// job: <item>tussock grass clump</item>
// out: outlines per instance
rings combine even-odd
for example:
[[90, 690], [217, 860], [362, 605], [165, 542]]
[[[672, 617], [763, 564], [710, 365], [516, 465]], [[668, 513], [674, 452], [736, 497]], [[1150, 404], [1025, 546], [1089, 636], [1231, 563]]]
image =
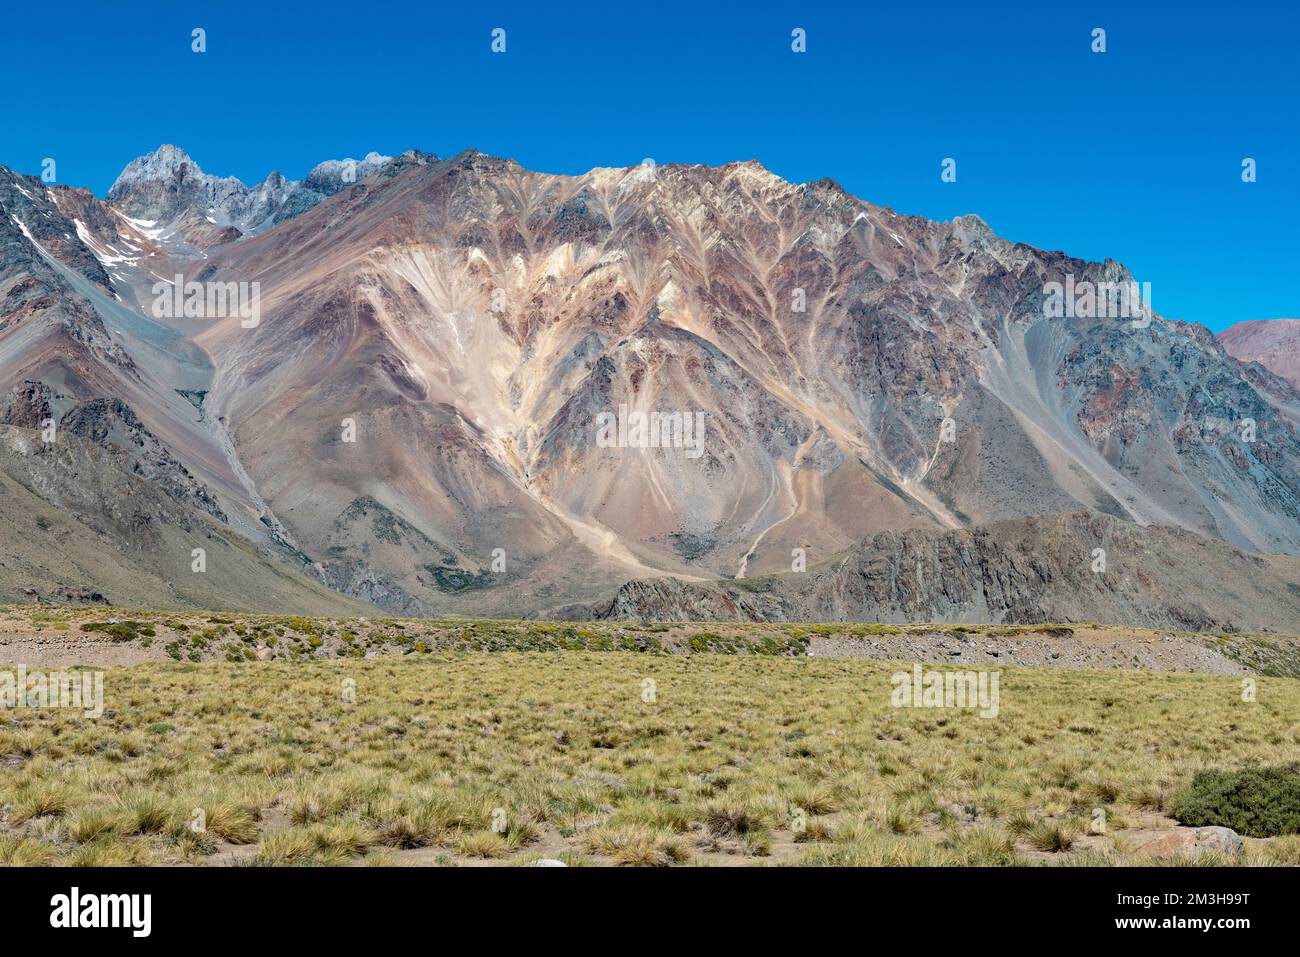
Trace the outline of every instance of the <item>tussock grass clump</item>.
[[1300, 836], [1291, 835], [1282, 838], [1266, 847], [1264, 854], [1267, 863], [1288, 866], [1300, 866]]
[[888, 811], [885, 822], [887, 828], [890, 833], [898, 835], [905, 835], [918, 833], [921, 829], [921, 822], [916, 816], [900, 809]]
[[690, 853], [679, 838], [647, 826], [634, 825], [622, 827], [607, 826], [595, 830], [588, 836], [587, 845], [591, 852], [606, 856], [617, 866], [663, 867], [686, 862], [690, 859]]
[[123, 800], [121, 804], [121, 812], [124, 822], [125, 833], [139, 835], [161, 833], [169, 829], [177, 815], [171, 807], [154, 794], [146, 792], [133, 795]]
[[643, 825], [657, 829], [677, 833], [684, 833], [689, 830], [693, 822], [689, 809], [681, 804], [668, 803], [648, 798], [633, 798], [620, 804], [618, 809], [610, 819], [610, 824], [623, 825]]
[[460, 835], [456, 840], [457, 849], [466, 856], [474, 858], [497, 858], [504, 855], [508, 847], [506, 838], [502, 835], [490, 830], [469, 832]]
[[9, 823], [15, 825], [24, 823], [34, 818], [63, 815], [67, 812], [74, 798], [73, 792], [67, 787], [47, 781], [30, 784], [17, 796], [9, 816]]
[[832, 813], [840, 809], [839, 805], [830, 788], [820, 785], [810, 785], [801, 783], [787, 790], [786, 796], [789, 803], [811, 815], [815, 814], [819, 815]]
[[310, 860], [317, 849], [317, 843], [306, 830], [298, 828], [288, 828], [275, 831], [263, 836], [256, 853], [249, 862], [257, 866], [281, 866], [302, 864]]
[[973, 866], [1000, 866], [1018, 863], [1018, 858], [1014, 850], [1014, 837], [1008, 832], [1000, 828], [988, 826], [981, 826], [972, 829], [957, 831], [944, 842], [944, 846], [952, 850], [963, 864]]
[[703, 817], [709, 831], [716, 837], [741, 836], [764, 829], [765, 823], [760, 812], [751, 807], [728, 801], [720, 800], [711, 802], [703, 808]]
[[1077, 835], [1076, 831], [1070, 826], [1059, 822], [1041, 822], [1028, 831], [1026, 837], [1030, 844], [1038, 850], [1057, 853], [1067, 851], [1071, 848]]
[[445, 843], [449, 838], [451, 823], [456, 813], [446, 802], [435, 800], [417, 801], [412, 807], [408, 802], [391, 801], [382, 806], [376, 814], [374, 822], [378, 836], [378, 842], [388, 847], [403, 849], [411, 849]]
[[316, 851], [336, 852], [348, 856], [360, 854], [373, 844], [377, 843], [377, 835], [358, 821], [348, 821], [314, 824], [308, 827], [307, 834], [314, 843]]
[[118, 812], [100, 808], [88, 808], [79, 812], [68, 821], [67, 834], [70, 840], [80, 844], [90, 843], [111, 834], [117, 834], [124, 830], [124, 816]]
[[156, 857], [149, 846], [138, 842], [129, 842], [114, 834], [110, 834], [92, 842], [81, 846], [74, 850], [68, 860], [69, 867], [109, 867], [146, 866], [156, 863]]
[[1144, 810], [1162, 812], [1168, 808], [1170, 799], [1168, 792], [1164, 787], [1154, 786], [1145, 786], [1138, 789], [1133, 798], [1133, 804], [1138, 808]]
[[15, 835], [0, 837], [0, 865], [16, 867], [36, 867], [48, 865], [54, 861], [58, 852], [55, 846], [42, 841]]
[[256, 843], [258, 836], [258, 825], [255, 816], [247, 809], [230, 802], [221, 802], [204, 809], [206, 831], [232, 844], [241, 845]]

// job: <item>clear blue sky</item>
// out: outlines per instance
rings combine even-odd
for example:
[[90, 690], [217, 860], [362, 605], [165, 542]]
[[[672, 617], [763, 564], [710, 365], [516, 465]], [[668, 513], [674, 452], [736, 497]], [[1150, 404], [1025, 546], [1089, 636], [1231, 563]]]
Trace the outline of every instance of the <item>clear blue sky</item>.
[[[832, 177], [857, 196], [905, 212], [943, 219], [974, 211], [1007, 238], [1092, 259], [1115, 258], [1151, 285], [1157, 311], [1220, 329], [1238, 320], [1300, 315], [1300, 65], [1300, 16], [1295, 3], [915, 2], [867, 3], [549, 2], [452, 4], [374, 0], [297, 2], [229, 0], [66, 0], [54, 6], [12, 6], [5, 12], [0, 54], [7, 80], [0, 164], [36, 174], [44, 157], [56, 158], [60, 182], [104, 193], [125, 162], [167, 141], [181, 145], [209, 172], [258, 182], [274, 167], [297, 179], [322, 159], [419, 148], [445, 156], [470, 146], [551, 173], [654, 160], [716, 164], [753, 157], [792, 182]], [[1239, 164], [1246, 155], [1258, 160], [1258, 183], [1242, 184]], [[192, 27], [207, 29], [208, 53], [190, 52]], [[791, 53], [790, 30], [807, 29], [808, 53]], [[507, 29], [507, 54], [490, 53], [490, 31]], [[1107, 53], [1089, 52], [1093, 27], [1107, 29]], [[944, 157], [957, 159], [957, 183], [940, 182]]]

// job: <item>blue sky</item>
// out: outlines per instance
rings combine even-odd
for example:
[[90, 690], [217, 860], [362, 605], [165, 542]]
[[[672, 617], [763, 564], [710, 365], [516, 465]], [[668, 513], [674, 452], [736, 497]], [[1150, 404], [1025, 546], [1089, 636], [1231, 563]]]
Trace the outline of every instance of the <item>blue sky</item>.
[[[57, 159], [59, 181], [103, 194], [126, 161], [167, 141], [184, 147], [206, 171], [256, 182], [274, 168], [297, 179], [322, 159], [419, 148], [445, 156], [470, 146], [544, 171], [569, 173], [642, 161], [719, 163], [754, 158], [790, 181], [834, 178], [853, 194], [903, 212], [943, 219], [974, 211], [1005, 237], [1089, 259], [1118, 259], [1151, 286], [1157, 311], [1219, 330], [1238, 320], [1300, 315], [1297, 221], [1300, 217], [1300, 12], [1284, 3], [1005, 3], [553, 3], [301, 2], [67, 0], [53, 8], [15, 7], [7, 11], [0, 52], [8, 81], [0, 164], [37, 174], [44, 156]], [[792, 28], [807, 30], [808, 53], [790, 52]], [[1258, 183], [1241, 183], [1242, 158], [1258, 161]], [[1092, 28], [1107, 29], [1107, 53], [1090, 52]], [[193, 27], [207, 29], [207, 53], [190, 52]], [[504, 56], [489, 51], [493, 27], [507, 30]], [[944, 157], [957, 159], [957, 182], [940, 182]]]

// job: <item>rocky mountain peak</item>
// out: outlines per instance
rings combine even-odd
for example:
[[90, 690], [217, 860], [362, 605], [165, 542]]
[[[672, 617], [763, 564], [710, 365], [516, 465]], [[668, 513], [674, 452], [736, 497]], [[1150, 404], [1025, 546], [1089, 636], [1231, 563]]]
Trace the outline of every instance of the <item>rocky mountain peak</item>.
[[172, 144], [163, 144], [155, 150], [128, 163], [109, 190], [109, 199], [113, 199], [115, 194], [121, 194], [135, 183], [166, 180], [179, 175], [199, 177], [205, 176], [203, 171], [184, 150]]
[[108, 202], [128, 215], [159, 223], [166, 233], [200, 248], [229, 238], [231, 226], [241, 235], [260, 232], [303, 212], [347, 186], [381, 170], [393, 160], [373, 151], [363, 160], [331, 160], [317, 165], [305, 181], [289, 180], [275, 169], [261, 182], [251, 188], [235, 177], [217, 177], [206, 173], [179, 147], [166, 143], [154, 151], [130, 162], [108, 191]]
[[374, 174], [393, 162], [393, 157], [385, 156], [375, 151], [370, 151], [361, 161], [350, 158], [338, 160], [328, 160], [319, 164], [311, 170], [305, 181], [307, 187], [325, 195], [331, 195]]

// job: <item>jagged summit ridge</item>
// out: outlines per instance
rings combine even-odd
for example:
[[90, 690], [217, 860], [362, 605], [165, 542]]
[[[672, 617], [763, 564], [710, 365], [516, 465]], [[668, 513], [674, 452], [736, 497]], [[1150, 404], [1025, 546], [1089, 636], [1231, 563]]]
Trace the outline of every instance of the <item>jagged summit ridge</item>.
[[234, 227], [240, 234], [257, 233], [296, 215], [354, 183], [384, 168], [394, 159], [372, 151], [362, 160], [328, 160], [316, 166], [304, 181], [288, 180], [278, 171], [273, 171], [261, 182], [249, 188], [236, 177], [218, 177], [205, 173], [183, 149], [166, 143], [154, 151], [129, 162], [108, 192], [108, 201], [128, 215], [151, 222], [172, 225], [185, 216], [199, 218], [217, 227]]

